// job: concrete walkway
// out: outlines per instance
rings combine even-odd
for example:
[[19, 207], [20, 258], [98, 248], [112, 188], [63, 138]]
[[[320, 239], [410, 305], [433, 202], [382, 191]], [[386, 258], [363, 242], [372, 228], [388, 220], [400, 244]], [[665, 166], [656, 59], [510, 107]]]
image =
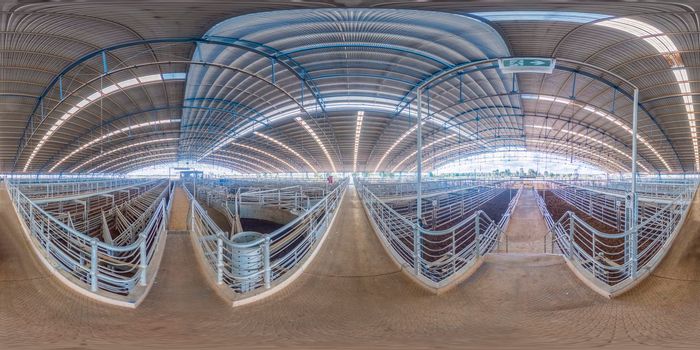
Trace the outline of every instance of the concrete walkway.
[[[651, 276], [632, 292], [612, 301], [604, 299], [582, 285], [558, 256], [508, 254], [489, 258], [472, 277], [448, 293], [438, 296], [428, 293], [411, 281], [393, 264], [370, 227], [359, 199], [351, 186], [348, 191], [336, 220], [322, 249], [304, 274], [288, 288], [261, 302], [233, 309], [207, 285], [196, 263], [189, 237], [184, 234], [168, 235], [165, 254], [153, 288], [139, 308], [128, 310], [102, 305], [69, 291], [44, 271], [31, 252], [4, 190], [0, 190], [0, 348], [165, 349], [298, 348], [474, 348], [581, 348], [600, 347], [641, 349], [673, 346], [693, 348], [700, 343], [700, 283], [698, 272], [696, 245], [674, 246], [673, 258], [663, 264], [664, 277]], [[681, 242], [698, 242], [700, 232], [693, 227], [680, 233], [686, 236]], [[177, 194], [173, 208], [185, 209]]]
[[513, 212], [509, 224], [505, 233], [507, 238], [508, 253], [543, 253], [544, 249], [544, 238], [548, 231], [546, 224], [538, 208], [534, 190], [530, 188], [524, 188]]
[[190, 208], [190, 204], [187, 195], [183, 189], [179, 186], [176, 186], [174, 193], [174, 197], [168, 224], [168, 230], [173, 231], [180, 231], [187, 230], [187, 221], [189, 213]]

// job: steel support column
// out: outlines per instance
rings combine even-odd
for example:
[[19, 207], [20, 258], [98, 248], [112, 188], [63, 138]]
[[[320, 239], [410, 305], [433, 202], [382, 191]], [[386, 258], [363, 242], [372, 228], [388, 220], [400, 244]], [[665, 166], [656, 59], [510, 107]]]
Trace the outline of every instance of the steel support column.
[[632, 174], [630, 200], [631, 209], [629, 212], [629, 220], [628, 247], [630, 275], [632, 279], [636, 278], [637, 273], [638, 253], [638, 211], [637, 188], [637, 177], [638, 173], [637, 164], [637, 145], [638, 123], [639, 90], [635, 87], [633, 95], [632, 126]]
[[417, 192], [416, 197], [416, 205], [417, 215], [416, 224], [414, 232], [414, 270], [416, 275], [420, 275], [421, 254], [420, 243], [420, 234], [422, 210], [422, 128], [422, 89], [418, 89], [417, 94], [417, 139], [416, 143], [417, 147], [416, 156], [416, 188]]

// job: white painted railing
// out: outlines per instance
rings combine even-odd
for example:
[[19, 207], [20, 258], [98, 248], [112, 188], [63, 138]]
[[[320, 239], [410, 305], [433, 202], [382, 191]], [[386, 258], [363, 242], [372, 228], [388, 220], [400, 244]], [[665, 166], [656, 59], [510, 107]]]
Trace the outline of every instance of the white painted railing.
[[[497, 249], [503, 229], [513, 211], [517, 195], [511, 201], [506, 212], [498, 223], [494, 222], [486, 213], [478, 208], [504, 191], [503, 189], [490, 189], [470, 191], [468, 195], [460, 198], [458, 203], [450, 203], [449, 210], [442, 212], [439, 216], [450, 217], [449, 228], [436, 230], [419, 227], [414, 217], [403, 215], [375, 195], [368, 187], [356, 180], [356, 185], [364, 206], [374, 227], [384, 244], [398, 263], [406, 267], [411, 274], [427, 286], [438, 289], [449, 285], [460, 278], [466, 271], [474, 265], [478, 258]], [[432, 211], [428, 207], [424, 212], [423, 217]], [[453, 223], [453, 217], [461, 218], [459, 222]], [[465, 207], [462, 203], [468, 203]]]
[[35, 248], [47, 264], [74, 286], [104, 298], [131, 303], [142, 296], [137, 294], [144, 293], [144, 288], [149, 282], [148, 269], [157, 251], [161, 248], [159, 243], [167, 228], [168, 215], [172, 196], [172, 186], [166, 186], [155, 208], [145, 213], [149, 218], [148, 223], [137, 234], [137, 239], [126, 245], [110, 244], [75, 230], [59, 220], [28, 198], [10, 182], [7, 182], [8, 190], [14, 206]]
[[197, 245], [218, 284], [227, 286], [231, 291], [243, 298], [250, 293], [268, 289], [281, 282], [305, 260], [327, 231], [332, 218], [339, 206], [349, 180], [345, 179], [323, 198], [286, 225], [269, 234], [262, 234], [255, 232], [242, 232], [230, 238], [213, 222], [204, 209], [186, 188], [185, 189], [191, 202], [191, 208], [189, 216], [189, 229], [196, 239]]
[[[618, 233], [605, 233], [597, 230], [570, 210], [556, 221], [552, 218], [542, 197], [537, 195], [538, 205], [550, 230], [545, 240], [545, 252], [562, 253], [585, 276], [601, 290], [612, 295], [624, 289], [649, 273], [655, 268], [663, 257], [676, 234], [681, 227], [697, 188], [695, 183], [686, 186], [684, 190], [671, 200], [664, 199], [652, 210], [640, 209], [638, 231], [622, 230]], [[602, 210], [595, 206], [606, 205], [607, 201], [587, 201], [575, 200], [572, 194], [563, 190], [557, 195], [582, 211], [591, 206], [594, 212]], [[584, 208], [578, 208], [583, 202]], [[579, 194], [585, 197], [589, 194]]]

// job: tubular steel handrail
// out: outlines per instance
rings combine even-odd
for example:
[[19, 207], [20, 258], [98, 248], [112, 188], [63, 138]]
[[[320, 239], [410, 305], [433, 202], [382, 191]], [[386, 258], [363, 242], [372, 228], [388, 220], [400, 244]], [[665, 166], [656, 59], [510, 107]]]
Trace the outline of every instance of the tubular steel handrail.
[[[689, 186], [693, 186], [697, 180], [693, 179], [676, 179], [672, 180], [652, 179], [654, 180], [638, 181], [637, 186], [637, 192], [641, 198], [640, 199], [651, 197], [651, 200], [662, 198], [668, 198], [673, 199], [686, 190]], [[585, 189], [602, 191], [611, 195], [615, 195], [623, 197], [631, 190], [631, 183], [623, 181], [597, 180], [559, 180], [551, 182], [567, 186], [578, 187]]]
[[112, 189], [138, 185], [153, 182], [153, 180], [147, 179], [121, 179], [100, 179], [84, 181], [61, 181], [57, 182], [54, 178], [49, 181], [23, 181], [17, 182], [10, 180], [25, 196], [34, 201], [40, 200], [59, 199], [63, 197], [68, 197], [86, 195], [108, 191]]
[[230, 238], [217, 226], [188, 189], [184, 188], [191, 203], [191, 207], [188, 220], [190, 231], [196, 239], [197, 245], [203, 255], [207, 265], [215, 276], [217, 284], [226, 286], [237, 295], [246, 296], [257, 291], [271, 288], [273, 284], [280, 283], [300, 265], [327, 232], [331, 219], [340, 205], [340, 201], [348, 185], [348, 179], [344, 179], [322, 199], [286, 225], [267, 235], [254, 232], [242, 232]]
[[[483, 210], [474, 210], [487, 201], [496, 197], [496, 195], [483, 197], [483, 192], [475, 192], [472, 196], [462, 199], [470, 203], [470, 207], [465, 211], [461, 207], [458, 213], [472, 213], [465, 218], [446, 229], [428, 229], [417, 225], [416, 221], [400, 213], [379, 198], [363, 183], [356, 180], [360, 196], [370, 219], [384, 244], [399, 263], [407, 267], [406, 271], [431, 288], [443, 288], [459, 278], [476, 262], [477, 258], [498, 248], [501, 234], [512, 213], [517, 197], [512, 198], [506, 213], [498, 223], [494, 222]], [[473, 198], [482, 198], [474, 202]]]
[[[235, 218], [237, 214], [241, 204], [269, 206], [275, 206], [281, 209], [293, 211], [297, 213], [304, 211], [323, 198], [329, 191], [335, 189], [339, 183], [328, 184], [317, 181], [294, 181], [286, 182], [279, 180], [272, 182], [268, 180], [261, 183], [255, 183], [250, 179], [231, 181], [233, 180], [222, 181], [209, 179], [200, 181], [195, 185], [189, 182], [184, 184], [190, 193], [194, 192], [196, 186], [196, 196], [198, 200], [206, 200], [207, 207], [212, 207], [222, 212], [226, 211], [224, 207], [228, 207]], [[234, 207], [233, 211], [229, 206]]]
[[[363, 185], [367, 187], [370, 191], [378, 197], [383, 199], [386, 197], [400, 197], [415, 196], [417, 191], [417, 186], [415, 182], [406, 182], [404, 179], [400, 181], [380, 181], [376, 180], [366, 181], [362, 181]], [[445, 191], [453, 191], [480, 186], [492, 185], [497, 182], [503, 182], [479, 179], [438, 179], [436, 180], [428, 180], [422, 182], [422, 191], [426, 197], [433, 193], [439, 193]]]
[[239, 191], [235, 198], [235, 205], [237, 209], [242, 205], [254, 205], [262, 207], [266, 206], [270, 206], [298, 213], [308, 210], [311, 206], [311, 198], [305, 195], [302, 186], [297, 185], [281, 188], [260, 190], [243, 192]]
[[[540, 210], [545, 218], [549, 231], [544, 239], [545, 253], [548, 247], [547, 240], [550, 240], [552, 254], [557, 249], [581, 272], [597, 286], [611, 295], [624, 289], [653, 270], [659, 263], [672, 239], [678, 231], [686, 215], [697, 187], [697, 183], [691, 182], [672, 200], [664, 200], [653, 210], [640, 207], [639, 217], [641, 218], [636, 231], [622, 230], [618, 233], [607, 233], [599, 231], [575, 213], [568, 211], [554, 222], [542, 197], [536, 193], [536, 197]], [[564, 189], [559, 192], [553, 191], [554, 195], [566, 201], [578, 209], [586, 212], [585, 208], [580, 207], [582, 202], [574, 200]], [[636, 248], [630, 244], [633, 234], [638, 235]], [[607, 202], [589, 201], [587, 205], [600, 206]], [[602, 210], [594, 208], [597, 212]]]
[[122, 245], [106, 243], [74, 229], [47, 212], [22, 193], [15, 185], [8, 181], [7, 187], [15, 209], [23, 223], [27, 227], [31, 242], [38, 250], [46, 261], [59, 273], [80, 288], [110, 299], [118, 300], [131, 299], [144, 290], [136, 287], [146, 287], [149, 280], [147, 270], [156, 252], [161, 248], [159, 244], [161, 237], [166, 230], [173, 188], [169, 183], [158, 198], [158, 204], [155, 208], [151, 207], [142, 214], [150, 218], [144, 228], [137, 234], [138, 238], [129, 244]]
[[[518, 190], [516, 194], [510, 201], [508, 207], [503, 215], [499, 221], [497, 225], [502, 231], [504, 234], [502, 235], [504, 242], [505, 247], [503, 250], [507, 253], [509, 250], [509, 246], [508, 235], [504, 233], [506, 232], [511, 218], [517, 204], [520, 198], [523, 191], [522, 185]], [[500, 240], [499, 243], [500, 246]]]

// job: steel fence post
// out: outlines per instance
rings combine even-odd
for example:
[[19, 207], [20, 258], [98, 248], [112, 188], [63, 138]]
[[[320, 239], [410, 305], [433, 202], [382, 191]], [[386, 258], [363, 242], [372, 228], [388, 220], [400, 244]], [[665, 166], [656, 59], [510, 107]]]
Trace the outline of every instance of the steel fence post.
[[220, 235], [217, 235], [217, 257], [216, 255], [217, 261], [217, 284], [220, 284], [219, 285], [223, 283], [223, 269], [224, 265], [223, 258], [223, 240]]
[[139, 283], [142, 287], [147, 285], [147, 254], [146, 237], [143, 233], [141, 236], [141, 241], [139, 245], [140, 257], [140, 262], [139, 266], [140, 270], [140, 276]]
[[271, 287], [271, 274], [270, 251], [270, 239], [268, 235], [265, 239], [263, 246], [263, 252], [264, 274], [264, 280], [265, 288], [268, 289]]
[[98, 251], [97, 240], [93, 238], [90, 242], [91, 248], [91, 264], [90, 268], [91, 282], [91, 292], [97, 292], [98, 288]]
[[479, 257], [481, 253], [480, 252], [480, 213], [477, 213], [477, 215], [475, 218], [475, 248], [476, 256]]
[[574, 219], [570, 212], [569, 213], [569, 255], [570, 259], [573, 255], [574, 236], [575, 228], [575, 224]]
[[632, 279], [636, 278], [637, 271], [638, 247], [638, 211], [637, 188], [637, 176], [638, 172], [637, 163], [637, 151], [638, 118], [639, 100], [639, 89], [635, 87], [633, 96], [632, 133], [632, 172], [631, 195], [632, 208], [631, 212], [630, 225], [631, 238], [630, 247], [630, 275]]

